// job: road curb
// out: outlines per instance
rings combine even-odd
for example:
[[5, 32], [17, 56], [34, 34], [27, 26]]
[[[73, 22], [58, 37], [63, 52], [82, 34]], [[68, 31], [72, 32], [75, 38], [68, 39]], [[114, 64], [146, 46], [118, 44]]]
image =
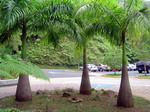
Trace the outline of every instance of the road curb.
[[8, 80], [0, 80], [0, 87], [6, 86], [17, 85], [18, 83], [18, 79], [10, 79]]

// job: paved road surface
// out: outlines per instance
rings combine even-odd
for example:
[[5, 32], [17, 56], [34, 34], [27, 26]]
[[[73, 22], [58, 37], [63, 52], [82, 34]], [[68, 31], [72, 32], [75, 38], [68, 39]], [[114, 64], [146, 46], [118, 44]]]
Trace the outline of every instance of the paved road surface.
[[[81, 80], [81, 75], [83, 74], [79, 71], [61, 70], [56, 70], [52, 69], [52, 70], [45, 69], [43, 70], [50, 79], [50, 82], [45, 81], [31, 77], [30, 78], [31, 87], [32, 91], [36, 91], [40, 89], [44, 90], [45, 89], [54, 90], [52, 89], [57, 89], [70, 88], [79, 89]], [[117, 92], [119, 91], [120, 82], [120, 78], [109, 78], [101, 77], [102, 74], [107, 74], [112, 72], [90, 72], [89, 74], [92, 87], [96, 88], [97, 89], [113, 90]], [[129, 72], [131, 86], [133, 94], [136, 95], [144, 97], [148, 99], [150, 99], [150, 79], [138, 79], [134, 77], [140, 74], [136, 71], [131, 71], [133, 72]], [[10, 86], [6, 87], [0, 87], [0, 97], [6, 97], [4, 96], [14, 95], [16, 91], [16, 86]]]
[[[54, 69], [50, 70], [49, 69], [45, 69], [43, 70], [50, 79], [57, 78], [57, 83], [59, 80], [59, 83], [80, 83], [81, 78], [82, 74], [82, 72], [81, 71], [77, 71], [63, 70], [58, 70]], [[115, 84], [119, 85], [120, 83], [120, 78], [109, 78], [101, 77], [101, 75], [106, 74], [113, 74], [113, 72], [91, 72], [89, 73], [90, 77], [92, 83], [99, 83], [97, 84], [101, 83], [108, 84], [106, 83], [111, 84]], [[136, 71], [129, 71], [129, 73], [130, 81], [131, 85], [138, 86], [149, 86], [150, 88], [150, 79], [138, 79], [135, 77], [139, 75], [143, 75], [145, 74], [140, 74]], [[120, 73], [122, 72], [118, 72], [116, 73]], [[149, 73], [148, 75], [150, 75]]]

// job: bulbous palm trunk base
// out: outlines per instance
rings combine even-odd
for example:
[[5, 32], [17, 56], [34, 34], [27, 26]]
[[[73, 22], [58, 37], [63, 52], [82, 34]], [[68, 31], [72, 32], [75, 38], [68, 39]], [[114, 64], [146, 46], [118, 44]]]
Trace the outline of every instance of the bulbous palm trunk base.
[[133, 98], [130, 86], [129, 80], [128, 73], [126, 65], [123, 65], [122, 68], [122, 75], [120, 88], [117, 100], [117, 106], [122, 107], [129, 108], [134, 106]]
[[29, 78], [28, 76], [21, 75], [20, 74], [19, 79], [16, 92], [16, 101], [23, 102], [24, 101], [28, 101], [32, 100], [32, 94], [30, 85]]
[[89, 75], [87, 68], [83, 68], [82, 78], [80, 88], [80, 94], [86, 95], [90, 95], [91, 93], [91, 86], [90, 82]]
[[87, 65], [86, 58], [86, 47], [84, 47], [83, 50], [83, 67], [82, 78], [80, 88], [80, 94], [86, 95], [90, 95], [91, 93], [91, 86], [89, 76]]

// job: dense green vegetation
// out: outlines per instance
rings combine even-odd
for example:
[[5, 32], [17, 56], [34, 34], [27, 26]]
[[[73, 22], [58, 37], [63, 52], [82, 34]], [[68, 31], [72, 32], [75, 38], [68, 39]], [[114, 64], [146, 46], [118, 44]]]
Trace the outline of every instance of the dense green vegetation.
[[[82, 57], [81, 52], [78, 52], [75, 47], [76, 47], [75, 43], [66, 38], [61, 40], [59, 46], [56, 48], [54, 48], [52, 44], [49, 45], [39, 41], [42, 39], [33, 39], [31, 43], [30, 41], [28, 44], [28, 48], [29, 50], [27, 51], [28, 55], [28, 59], [32, 62], [36, 64], [45, 65], [53, 65], [57, 67], [57, 65], [76, 66], [79, 64], [81, 65], [82, 63]], [[121, 64], [121, 48], [114, 46], [113, 46], [103, 37], [97, 36], [99, 37], [95, 37], [89, 42], [88, 47], [87, 55], [88, 63], [92, 63], [97, 64], [102, 63], [111, 66], [119, 68]], [[149, 49], [150, 39], [148, 38], [147, 37], [147, 41], [143, 40], [140, 40], [136, 42], [134, 46], [131, 43], [133, 42], [129, 42], [127, 48], [127, 53], [128, 59], [130, 63], [134, 63], [140, 60], [148, 60], [150, 59], [149, 57], [150, 47]], [[19, 45], [20, 42], [18, 37], [18, 39], [14, 38], [10, 43], [11, 44], [9, 48], [13, 48], [11, 49], [6, 49], [2, 51], [9, 54], [13, 54], [15, 51], [19, 56], [20, 52], [18, 49]], [[112, 59], [114, 61], [108, 61]]]

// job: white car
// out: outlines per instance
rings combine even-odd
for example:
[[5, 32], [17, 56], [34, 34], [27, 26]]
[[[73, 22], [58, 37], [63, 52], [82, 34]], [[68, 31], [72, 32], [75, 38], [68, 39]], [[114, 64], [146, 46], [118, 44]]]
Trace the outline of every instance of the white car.
[[[98, 67], [93, 64], [87, 64], [87, 67], [89, 71], [94, 71], [94, 72], [98, 71]], [[82, 66], [78, 68], [81, 70], [83, 70], [83, 66]]]
[[136, 65], [134, 64], [129, 64], [128, 63], [127, 68], [129, 71], [135, 70], [134, 71], [136, 70]]
[[101, 71], [110, 71], [111, 69], [111, 67], [107, 65], [99, 64], [97, 64], [98, 70]]

